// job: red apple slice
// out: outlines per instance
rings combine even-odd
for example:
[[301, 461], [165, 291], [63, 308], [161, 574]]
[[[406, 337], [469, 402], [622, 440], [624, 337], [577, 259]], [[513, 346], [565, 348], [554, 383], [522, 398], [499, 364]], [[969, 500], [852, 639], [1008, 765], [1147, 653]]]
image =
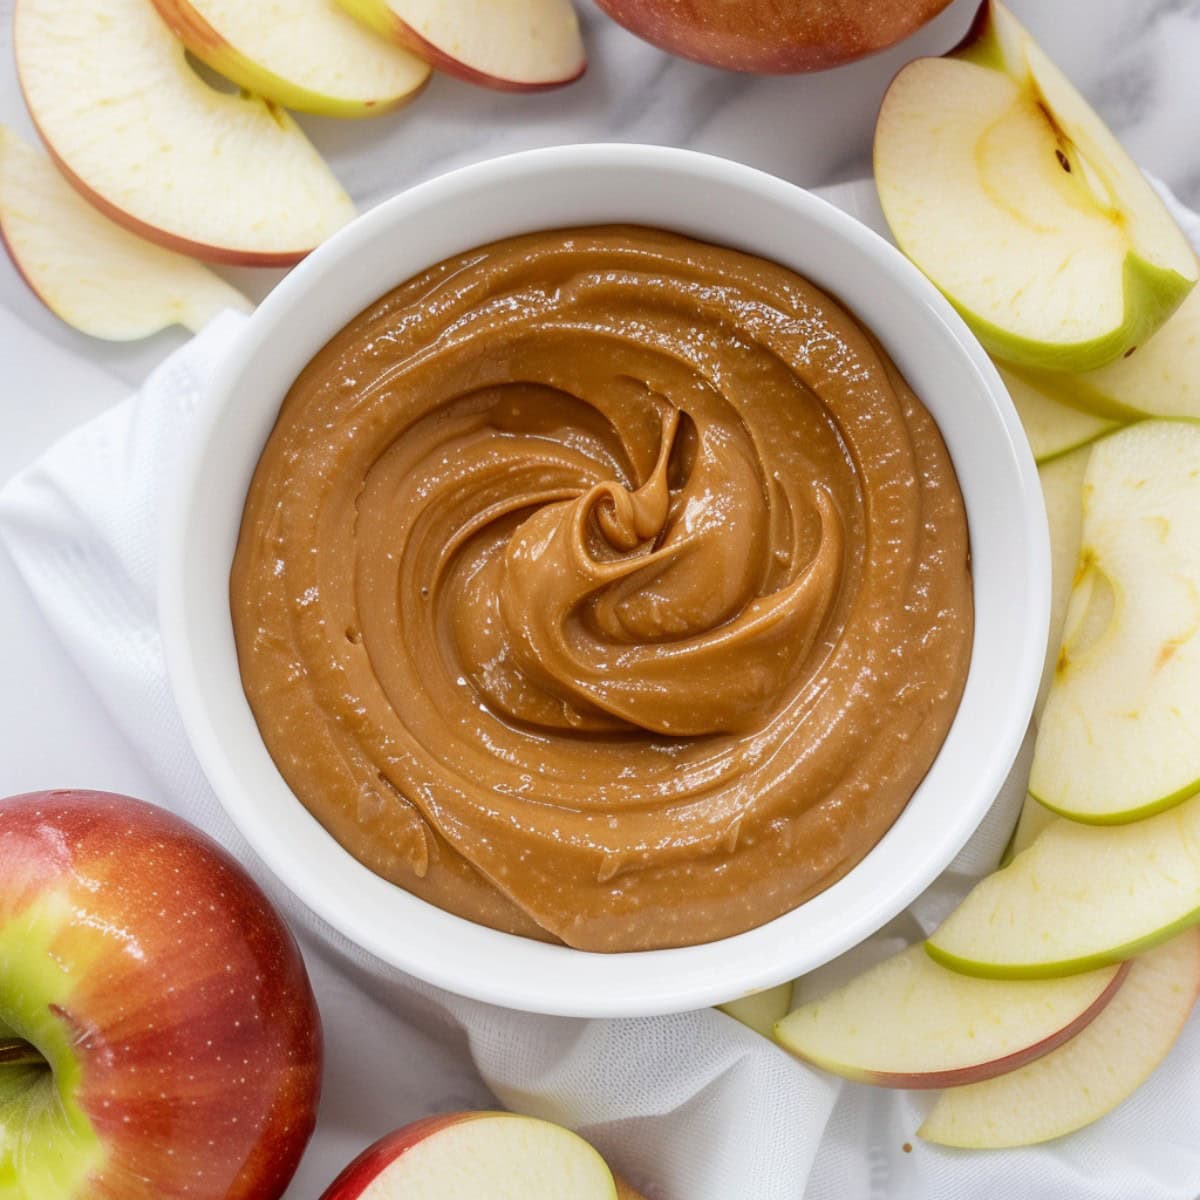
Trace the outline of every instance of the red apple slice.
[[368, 25], [447, 73], [474, 84], [509, 91], [538, 91], [570, 83], [584, 73], [587, 61], [572, 0], [509, 0], [502, 4], [485, 0], [338, 0], [342, 7]]
[[351, 200], [292, 119], [277, 107], [253, 95], [221, 93], [203, 81], [187, 63], [185, 53], [148, 0], [18, 0], [14, 21], [14, 40], [19, 78], [29, 109], [51, 153], [69, 181], [109, 217], [161, 245], [213, 261], [278, 266], [296, 262], [355, 214]]
[[882, 962], [824, 998], [801, 1006], [776, 1025], [776, 1038], [783, 1047], [803, 1059], [843, 1077], [880, 1086], [910, 1088], [937, 1088], [987, 1079], [1015, 1069], [1057, 1048], [1091, 1022], [1118, 991], [1127, 969], [1125, 965], [1107, 967], [1083, 975], [1046, 981], [996, 981], [962, 976], [933, 962], [920, 944]]
[[190, 51], [215, 70], [250, 91], [297, 110], [337, 117], [366, 117], [395, 109], [416, 94], [431, 75], [428, 64], [395, 44], [374, 35], [329, 0], [282, 0], [266, 5], [237, 0], [153, 0], [161, 15]]
[[1200, 931], [1192, 929], [1135, 960], [1125, 981], [1109, 1005], [1080, 1034], [1050, 1054], [1014, 1073], [944, 1092], [917, 1133], [927, 1141], [964, 1148], [1001, 1148], [1039, 1143], [1070, 1133], [1095, 1121], [1131, 1095], [1158, 1066], [1182, 1030], [1200, 991]]
[[[324, 1194], [322, 1200], [484, 1200], [620, 1200], [616, 1181], [601, 1157], [586, 1141], [564, 1128], [533, 1118], [498, 1112], [465, 1112], [432, 1117], [414, 1123], [378, 1141], [345, 1169]], [[625, 1195], [637, 1197], [626, 1188]]]
[[67, 184], [48, 158], [23, 142], [10, 130], [0, 125], [0, 233], [19, 272], [46, 306], [68, 324], [94, 337], [118, 341], [146, 337], [177, 322], [196, 332], [225, 307], [247, 312], [251, 306], [243, 295], [203, 265], [139, 238], [96, 211]]

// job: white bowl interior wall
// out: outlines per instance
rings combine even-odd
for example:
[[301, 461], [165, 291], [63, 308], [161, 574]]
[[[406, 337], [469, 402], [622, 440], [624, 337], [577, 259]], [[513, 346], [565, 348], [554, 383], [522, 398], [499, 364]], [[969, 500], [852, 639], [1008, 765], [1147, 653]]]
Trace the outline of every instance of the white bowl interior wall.
[[[411, 189], [357, 219], [295, 269], [263, 303], [213, 383], [167, 529], [162, 580], [162, 619], [173, 688], [194, 749], [220, 800], [248, 842], [300, 900], [346, 936], [387, 963], [461, 994], [528, 1011], [584, 1016], [650, 1015], [723, 1001], [804, 973], [847, 950], [899, 912], [945, 868], [982, 820], [1009, 770], [1025, 733], [1041, 667], [1047, 629], [1049, 582], [1047, 535], [1037, 474], [1015, 413], [991, 364], [950, 306], [892, 246], [844, 213], [787, 183], [734, 163], [685, 151], [646, 146], [592, 145], [533, 151], [468, 167]], [[795, 910], [738, 936], [686, 948], [608, 955], [587, 953], [495, 932], [442, 911], [375, 876], [344, 851], [296, 799], [270, 759], [242, 691], [228, 605], [229, 573], [246, 491], [283, 396], [313, 353], [365, 306], [422, 268], [473, 246], [527, 231], [623, 221], [666, 228], [783, 262], [841, 299], [873, 330], [941, 426], [965, 496], [972, 546], [975, 610], [973, 656], [960, 709], [935, 763], [904, 812], [874, 849], [846, 877]]]

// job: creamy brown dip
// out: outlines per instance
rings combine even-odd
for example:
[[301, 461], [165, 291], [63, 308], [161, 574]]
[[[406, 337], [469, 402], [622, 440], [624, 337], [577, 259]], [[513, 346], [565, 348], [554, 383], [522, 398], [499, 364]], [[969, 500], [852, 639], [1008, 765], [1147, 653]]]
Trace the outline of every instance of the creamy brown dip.
[[446, 910], [500, 929], [604, 952], [691, 944], [736, 933], [775, 917], [829, 886], [864, 856], [903, 809], [945, 739], [966, 678], [973, 622], [967, 531], [958, 483], [937, 427], [870, 334], [838, 303], [789, 270], [763, 260], [647, 228], [600, 227], [511, 238], [440, 263], [379, 300], [334, 337], [295, 381], [264, 451], [248, 497], [230, 588], [243, 684], [270, 752], [296, 795], [353, 855], [383, 876]]

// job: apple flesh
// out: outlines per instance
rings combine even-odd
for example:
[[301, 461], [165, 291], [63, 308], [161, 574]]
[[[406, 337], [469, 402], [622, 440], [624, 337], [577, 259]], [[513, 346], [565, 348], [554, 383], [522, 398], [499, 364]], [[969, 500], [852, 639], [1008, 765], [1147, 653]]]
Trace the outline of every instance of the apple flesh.
[[775, 1026], [776, 1041], [795, 1056], [849, 1080], [893, 1088], [939, 1088], [982, 1080], [1016, 1069], [1061, 1045], [1094, 1019], [1115, 995], [1125, 975], [1125, 966], [1110, 966], [1070, 978], [1040, 981], [1001, 981], [964, 976], [936, 964], [918, 944], [882, 962], [821, 999], [800, 1006]]
[[429, 1117], [382, 1138], [345, 1169], [323, 1194], [322, 1200], [484, 1200], [618, 1200], [621, 1195], [637, 1198], [626, 1184], [623, 1194], [603, 1159], [586, 1141], [566, 1129], [542, 1120], [500, 1112], [466, 1112]]
[[102, 793], [69, 791], [31, 794], [0, 801], [0, 1192], [40, 1200], [159, 1200], [170, 1195], [198, 1200], [276, 1200], [288, 1185], [314, 1127], [322, 1063], [321, 1029], [315, 1002], [296, 943], [264, 895], [239, 865], [209, 839], [171, 814], [130, 798]]
[[1044, 388], [1000, 366], [999, 372], [1023, 426], [1036, 462], [1041, 465], [1090, 443], [1120, 427], [1119, 422], [1071, 406], [1056, 399]]
[[367, 30], [329, 0], [281, 0], [266, 7], [241, 0], [153, 0], [171, 30], [198, 59], [247, 90], [289, 108], [332, 117], [365, 117], [393, 110], [414, 96], [427, 82], [431, 70], [423, 60]]
[[1098, 368], [1143, 344], [1183, 302], [1197, 280], [1196, 256], [1161, 200], [1097, 115], [1001, 3], [985, 0], [970, 35], [949, 57], [916, 59], [899, 73], [883, 99], [875, 136], [875, 173], [882, 207], [898, 245], [953, 303], [988, 350], [1002, 361], [1054, 371], [1084, 371]]
[[636, 35], [670, 53], [720, 68], [764, 74], [793, 73], [826, 69], [876, 53], [909, 36], [945, 8], [950, 0], [878, 0], [866, 6], [854, 0], [796, 0], [786, 5], [774, 0], [744, 0], [734, 5], [727, 0], [597, 0], [601, 8]]
[[999, 864], [1002, 867], [1007, 866], [1016, 856], [1031, 846], [1044, 829], [1054, 822], [1056, 815], [1027, 793], [1012, 835]]
[[47, 157], [21, 141], [12, 131], [0, 125], [0, 234], [18, 271], [43, 303], [66, 323], [94, 337], [117, 341], [139, 339], [178, 323], [196, 332], [225, 307], [247, 312], [252, 307], [243, 295], [203, 265], [136, 237], [98, 212], [67, 184]]
[[570, 0], [508, 0], [503, 5], [490, 0], [350, 0], [337, 0], [343, 9], [380, 34], [412, 52], [442, 72], [474, 84], [506, 91], [538, 91], [565, 85], [582, 76], [587, 64], [578, 19]]
[[1074, 1038], [1041, 1059], [1010, 1074], [944, 1092], [918, 1131], [923, 1140], [961, 1148], [992, 1149], [1036, 1144], [1068, 1134], [1095, 1121], [1131, 1095], [1162, 1061], [1184, 1027], [1200, 989], [1200, 932], [1192, 929], [1134, 961], [1122, 986], [1104, 1010]]
[[787, 1015], [791, 1007], [793, 986], [791, 980], [773, 987], [716, 1006], [723, 1012], [764, 1037], [771, 1038], [777, 1022]]
[[1103, 439], [1092, 448], [1084, 483], [1081, 548], [1053, 681], [1040, 723], [1028, 790], [1044, 805], [1074, 820], [1127, 823], [1179, 803], [1200, 789], [1200, 575], [1200, 424], [1177, 421], [1145, 421]]
[[925, 944], [929, 954], [941, 964], [967, 974], [995, 978], [1049, 978], [1086, 971], [1130, 958], [1200, 921], [1200, 857], [1194, 851], [1200, 840], [1200, 797], [1195, 797], [1167, 811], [1127, 825], [1097, 826], [1056, 818], [1005, 868], [981, 880]]
[[49, 151], [69, 182], [110, 218], [160, 245], [210, 261], [259, 266], [284, 266], [296, 262], [355, 214], [350, 199], [290, 116], [271, 103], [251, 95], [222, 93], [207, 85], [187, 63], [184, 50], [148, 0], [19, 0], [14, 15], [14, 45], [19, 79], [29, 110]]
[[1083, 487], [1092, 448], [1089, 444], [1039, 466], [1039, 475], [1049, 528], [1051, 557], [1051, 603], [1047, 651], [1034, 712], [1035, 720], [1040, 720], [1053, 682], [1069, 604], [1080, 556], [1083, 522]]
[[1027, 383], [1080, 410], [1104, 418], [1126, 421], [1143, 417], [1200, 418], [1200, 289], [1194, 289], [1160, 330], [1130, 354], [1096, 370], [1079, 374], [1062, 374], [1024, 370]]

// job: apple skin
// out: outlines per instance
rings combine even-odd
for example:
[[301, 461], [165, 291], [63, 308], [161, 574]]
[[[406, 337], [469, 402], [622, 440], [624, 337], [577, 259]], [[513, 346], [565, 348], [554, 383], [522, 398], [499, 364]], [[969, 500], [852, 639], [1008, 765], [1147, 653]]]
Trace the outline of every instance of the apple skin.
[[258, 886], [223, 849], [173, 814], [128, 797], [85, 790], [30, 793], [0, 801], [0, 1030], [30, 1042], [50, 1066], [40, 1068], [42, 1081], [71, 1120], [70, 1131], [46, 1148], [54, 1187], [41, 1184], [37, 1130], [21, 1128], [20, 1096], [6, 1103], [7, 1130], [0, 1128], [0, 1162], [8, 1139], [20, 1139], [20, 1162], [40, 1200], [152, 1200], [185, 1195], [191, 1200], [277, 1200], [292, 1178], [314, 1126], [324, 1054], [317, 1006], [295, 940]]
[[175, 35], [190, 51], [214, 70], [243, 87], [290, 109], [330, 117], [355, 119], [381, 115], [403, 107], [423, 91], [431, 76], [427, 74], [423, 82], [411, 91], [384, 102], [369, 101], [359, 102], [320, 94], [283, 78], [251, 61], [233, 47], [185, 0], [153, 0], [154, 6]]
[[533, 83], [503, 78], [484, 73], [458, 60], [424, 37], [392, 10], [385, 0], [336, 0], [341, 7], [369, 27], [422, 59], [437, 71], [474, 85], [500, 91], [520, 93], [536, 93], [555, 89], [577, 81], [587, 70], [587, 58], [582, 57], [576, 69], [563, 78]]
[[761, 74], [798, 73], [828, 69], [880, 51], [909, 36], [948, 6], [948, 0], [793, 0], [787, 5], [774, 0], [744, 0], [736, 4], [723, 0], [596, 0], [600, 8], [634, 34], [672, 54], [717, 67]]

